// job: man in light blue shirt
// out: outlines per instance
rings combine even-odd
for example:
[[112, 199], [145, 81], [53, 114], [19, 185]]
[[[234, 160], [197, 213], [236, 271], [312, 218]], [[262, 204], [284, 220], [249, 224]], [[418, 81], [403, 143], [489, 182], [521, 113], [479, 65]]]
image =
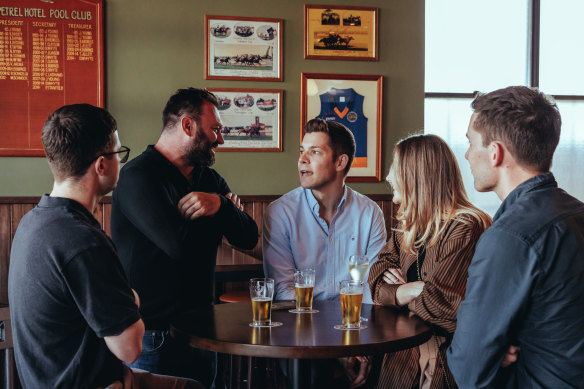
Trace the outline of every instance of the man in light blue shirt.
[[[265, 276], [275, 279], [275, 300], [294, 300], [294, 270], [309, 268], [315, 269], [315, 280], [314, 299], [319, 300], [339, 300], [339, 281], [351, 279], [348, 267], [349, 256], [355, 254], [366, 254], [372, 264], [377, 259], [377, 255], [386, 242], [386, 230], [382, 212], [378, 205], [367, 197], [356, 192], [344, 184], [355, 153], [355, 141], [351, 131], [338, 122], [313, 119], [306, 124], [298, 162], [298, 169], [301, 186], [284, 195], [269, 205], [264, 213], [263, 236], [263, 262]], [[369, 288], [364, 287], [363, 303], [372, 303]]]

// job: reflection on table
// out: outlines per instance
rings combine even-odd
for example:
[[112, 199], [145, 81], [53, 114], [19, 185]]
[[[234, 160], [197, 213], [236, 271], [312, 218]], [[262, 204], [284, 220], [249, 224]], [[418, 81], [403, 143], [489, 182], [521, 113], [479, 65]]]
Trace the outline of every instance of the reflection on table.
[[272, 311], [272, 320], [282, 322], [283, 326], [271, 328], [255, 328], [248, 326], [252, 318], [251, 303], [247, 302], [217, 305], [205, 310], [182, 314], [171, 322], [171, 335], [193, 347], [229, 354], [274, 358], [287, 358], [296, 360], [291, 373], [294, 387], [302, 387], [308, 378], [307, 366], [300, 359], [331, 358], [391, 352], [413, 347], [423, 343], [431, 337], [431, 328], [420, 319], [407, 313], [380, 306], [363, 304], [362, 316], [368, 317], [367, 328], [362, 330], [337, 330], [332, 327], [341, 322], [341, 309], [339, 301], [315, 301], [314, 306], [320, 312], [309, 314], [296, 314], [288, 312], [288, 307]]

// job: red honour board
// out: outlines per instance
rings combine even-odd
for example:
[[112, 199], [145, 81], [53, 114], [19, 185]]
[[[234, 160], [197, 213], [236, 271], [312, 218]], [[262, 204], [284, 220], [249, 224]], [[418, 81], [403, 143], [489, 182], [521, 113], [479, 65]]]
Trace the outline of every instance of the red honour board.
[[104, 107], [103, 0], [0, 0], [0, 156], [44, 156], [41, 140], [42, 128], [48, 116], [58, 107], [69, 104], [86, 103]]

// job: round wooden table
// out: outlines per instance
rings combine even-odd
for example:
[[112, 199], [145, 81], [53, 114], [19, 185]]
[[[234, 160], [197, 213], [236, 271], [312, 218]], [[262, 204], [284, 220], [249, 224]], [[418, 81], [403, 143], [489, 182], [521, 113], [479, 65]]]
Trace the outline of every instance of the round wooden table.
[[379, 306], [364, 304], [361, 316], [369, 319], [365, 324], [368, 328], [360, 330], [339, 330], [332, 328], [341, 322], [341, 307], [339, 301], [315, 301], [313, 308], [320, 312], [296, 314], [288, 312], [288, 307], [272, 310], [272, 321], [282, 322], [283, 326], [268, 328], [256, 328], [248, 326], [252, 318], [251, 303], [247, 302], [216, 305], [206, 310], [196, 311], [183, 314], [173, 319], [170, 328], [171, 335], [193, 347], [222, 353], [258, 357], [295, 359], [290, 374], [294, 388], [306, 388], [310, 373], [305, 370], [311, 365], [303, 363], [302, 359], [334, 358], [392, 352], [413, 347], [430, 340], [432, 329], [420, 319], [405, 312]]

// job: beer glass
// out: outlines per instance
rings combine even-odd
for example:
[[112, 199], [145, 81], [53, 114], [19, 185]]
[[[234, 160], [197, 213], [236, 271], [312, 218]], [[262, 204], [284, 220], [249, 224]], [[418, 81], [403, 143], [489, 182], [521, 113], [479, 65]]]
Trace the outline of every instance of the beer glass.
[[294, 273], [295, 287], [295, 292], [296, 308], [289, 311], [291, 312], [296, 313], [314, 313], [319, 311], [312, 309], [315, 279], [315, 269], [302, 269], [304, 270], [299, 270]]
[[360, 318], [363, 294], [363, 282], [351, 280], [342, 280], [339, 284], [342, 318], [342, 325], [337, 325], [333, 328], [346, 330], [367, 328], [366, 326], [362, 326]]
[[250, 280], [250, 294], [252, 306], [252, 313], [253, 321], [249, 326], [258, 327], [269, 327], [279, 325], [282, 323], [276, 323], [271, 321], [271, 309], [274, 290], [274, 280], [269, 278], [254, 278]]
[[[370, 264], [369, 259], [366, 255], [359, 254], [349, 256], [349, 272], [351, 279], [357, 281], [366, 282], [365, 278], [369, 269]], [[361, 317], [361, 321], [368, 321], [368, 318]]]

